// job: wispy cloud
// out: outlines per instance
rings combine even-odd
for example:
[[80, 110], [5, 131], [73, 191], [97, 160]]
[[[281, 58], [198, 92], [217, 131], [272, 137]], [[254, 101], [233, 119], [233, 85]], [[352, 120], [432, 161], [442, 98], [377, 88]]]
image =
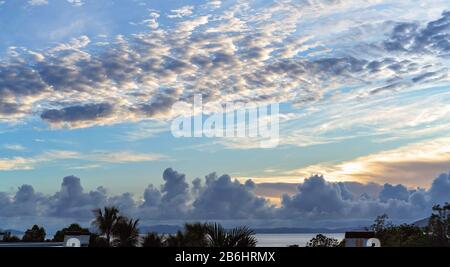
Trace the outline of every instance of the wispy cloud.
[[47, 5], [49, 3], [48, 0], [29, 0], [28, 3], [29, 5], [34, 6], [38, 6]]
[[93, 151], [85, 153], [76, 152], [76, 151], [52, 150], [34, 156], [26, 157], [20, 157], [0, 158], [0, 171], [27, 170], [34, 170], [39, 164], [59, 161], [64, 160], [92, 162], [89, 164], [79, 165], [69, 168], [84, 168], [82, 167], [91, 168], [98, 167], [102, 164], [108, 163], [115, 164], [120, 164], [142, 162], [157, 161], [167, 159], [167, 157], [159, 154], [141, 153], [130, 151]]
[[77, 152], [69, 151], [62, 151], [55, 150], [49, 151], [36, 156], [28, 157], [18, 157], [4, 158], [0, 158], [0, 171], [25, 170], [30, 170], [34, 169], [37, 164], [60, 160], [69, 159], [75, 159], [80, 156]]
[[4, 144], [3, 147], [5, 149], [15, 151], [23, 151], [27, 149], [22, 145], [18, 144], [17, 144]]

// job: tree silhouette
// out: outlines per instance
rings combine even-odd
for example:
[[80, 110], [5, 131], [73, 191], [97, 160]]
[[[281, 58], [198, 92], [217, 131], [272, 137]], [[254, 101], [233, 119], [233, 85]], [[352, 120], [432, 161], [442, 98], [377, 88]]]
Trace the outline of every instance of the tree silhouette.
[[337, 239], [327, 237], [327, 236], [320, 234], [318, 234], [318, 235], [309, 241], [306, 246], [309, 247], [338, 247], [339, 245], [339, 243]]
[[214, 247], [255, 247], [257, 243], [254, 231], [246, 227], [237, 227], [228, 231], [221, 225], [217, 223], [207, 224], [207, 234], [209, 242], [209, 246]]
[[145, 247], [163, 247], [164, 245], [164, 236], [154, 232], [150, 233], [146, 233], [148, 234], [142, 238], [142, 246]]
[[44, 228], [37, 225], [34, 225], [32, 228], [27, 230], [22, 238], [22, 241], [25, 242], [42, 242], [44, 241], [46, 236], [46, 232]]
[[386, 229], [392, 226], [393, 226], [392, 222], [388, 221], [389, 217], [387, 214], [382, 214], [384, 215], [377, 216], [377, 217], [374, 222], [375, 223], [371, 225], [369, 229], [372, 231], [374, 231], [376, 233], [380, 233], [384, 231]]
[[395, 225], [388, 221], [389, 217], [385, 214], [381, 216], [378, 216], [374, 223], [369, 230], [375, 231], [375, 237], [381, 241], [381, 246], [386, 247], [417, 247], [434, 246], [431, 236], [428, 232], [427, 229], [410, 224]]
[[195, 223], [185, 223], [183, 231], [177, 231], [177, 233], [168, 236], [165, 241], [165, 245], [169, 247], [207, 247], [209, 243], [207, 236], [207, 225], [203, 223]]
[[186, 243], [186, 238], [183, 232], [178, 230], [176, 234], [171, 234], [165, 239], [164, 244], [167, 247], [184, 247]]
[[177, 233], [168, 235], [165, 239], [164, 236], [154, 233], [149, 233], [147, 236], [143, 238], [143, 247], [158, 247], [162, 246], [167, 247], [244, 247], [255, 247], [257, 243], [254, 231], [246, 227], [237, 227], [228, 231], [221, 225], [217, 223], [186, 223], [184, 226], [183, 231], [177, 231]]
[[208, 228], [207, 224], [201, 223], [186, 223], [184, 226], [184, 247], [204, 247], [208, 246], [207, 229]]
[[79, 224], [73, 223], [75, 224], [71, 224], [69, 227], [61, 229], [62, 230], [57, 231], [53, 238], [52, 242], [63, 242], [64, 240], [65, 235], [72, 233], [90, 235], [90, 231], [86, 228], [82, 228]]
[[134, 247], [138, 245], [139, 241], [139, 228], [138, 230], [139, 219], [135, 220], [124, 217], [120, 217], [117, 221], [113, 228], [112, 232], [115, 237], [114, 241], [114, 245], [120, 247]]
[[13, 233], [9, 232], [6, 232], [3, 238], [3, 242], [12, 243], [19, 242], [22, 240], [18, 237], [11, 234]]
[[444, 206], [436, 205], [433, 208], [433, 213], [429, 219], [428, 227], [427, 229], [432, 235], [434, 241], [437, 245], [442, 246], [449, 246], [450, 230], [450, 204], [446, 203]]
[[99, 231], [101, 235], [105, 235], [108, 246], [112, 245], [111, 244], [111, 238], [112, 232], [119, 218], [119, 212], [117, 208], [115, 207], [105, 207], [103, 211], [101, 210], [103, 209], [97, 209], [93, 210], [95, 217], [94, 221], [92, 223]]

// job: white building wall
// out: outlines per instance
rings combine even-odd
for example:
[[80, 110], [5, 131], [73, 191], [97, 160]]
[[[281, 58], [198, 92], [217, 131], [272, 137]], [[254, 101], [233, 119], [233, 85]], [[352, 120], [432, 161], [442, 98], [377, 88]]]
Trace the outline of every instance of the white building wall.
[[369, 239], [359, 238], [346, 238], [345, 241], [345, 246], [348, 247], [366, 247], [367, 241]]

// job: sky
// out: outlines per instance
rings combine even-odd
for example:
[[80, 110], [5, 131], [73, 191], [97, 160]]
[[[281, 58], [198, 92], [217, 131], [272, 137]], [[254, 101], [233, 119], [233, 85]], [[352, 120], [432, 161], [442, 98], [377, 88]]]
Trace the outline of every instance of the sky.
[[[383, 212], [398, 220], [416, 220], [428, 215], [432, 205], [450, 200], [450, 82], [449, 71], [450, 45], [450, 8], [447, 1], [329, 0], [185, 1], [25, 0], [0, 0], [0, 204], [0, 214], [6, 227], [17, 227], [24, 218], [57, 224], [73, 220], [88, 221], [92, 207], [114, 204], [149, 223], [176, 220], [207, 220], [242, 221], [253, 225], [336, 226], [365, 223]], [[176, 103], [190, 105], [195, 95], [201, 95], [205, 104], [240, 102], [260, 106], [279, 103], [279, 145], [263, 149], [258, 138], [175, 138], [171, 131], [171, 123], [186, 110], [173, 108]]]

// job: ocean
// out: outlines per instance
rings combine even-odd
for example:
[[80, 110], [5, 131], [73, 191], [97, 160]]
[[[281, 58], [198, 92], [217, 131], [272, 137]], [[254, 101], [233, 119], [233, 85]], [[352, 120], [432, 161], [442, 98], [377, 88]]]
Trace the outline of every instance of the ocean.
[[[258, 241], [257, 247], [286, 247], [292, 245], [298, 245], [303, 248], [311, 239], [315, 237], [318, 233], [299, 233], [295, 234], [255, 234]], [[344, 233], [327, 233], [322, 235], [324, 235], [328, 237], [337, 239], [339, 242], [343, 240], [345, 235]]]

